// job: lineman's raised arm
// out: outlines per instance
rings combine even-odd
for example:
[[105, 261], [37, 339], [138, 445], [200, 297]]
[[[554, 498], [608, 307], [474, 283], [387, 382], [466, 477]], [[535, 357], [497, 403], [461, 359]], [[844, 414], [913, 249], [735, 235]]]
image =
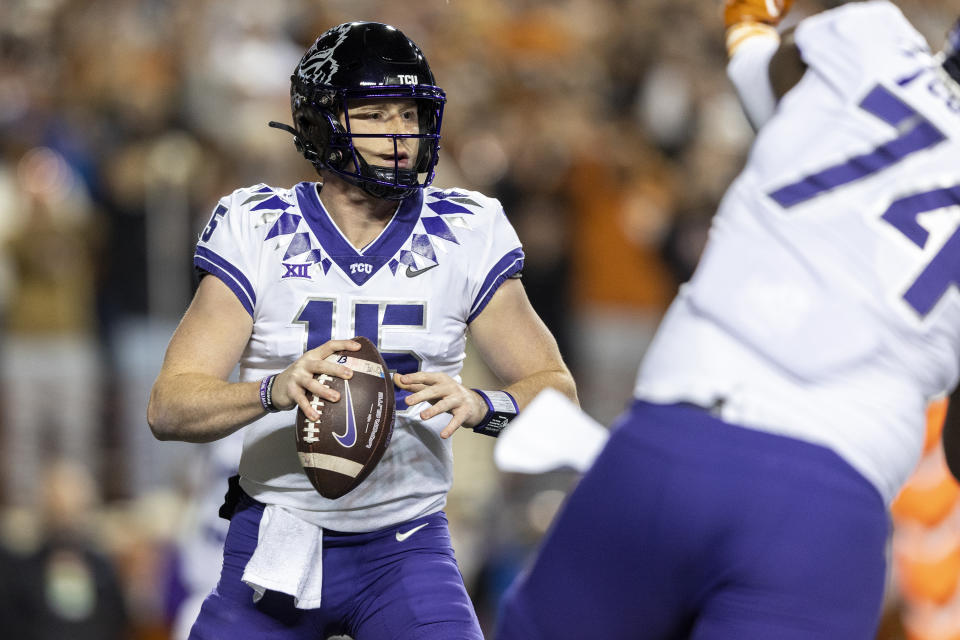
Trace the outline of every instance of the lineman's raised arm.
[[734, 85], [749, 120], [755, 130], [760, 128], [772, 117], [779, 99], [798, 82], [805, 69], [798, 50], [789, 35], [784, 37], [782, 42], [776, 26], [790, 9], [793, 0], [727, 0], [724, 12], [727, 51], [730, 59], [727, 70], [729, 78]]

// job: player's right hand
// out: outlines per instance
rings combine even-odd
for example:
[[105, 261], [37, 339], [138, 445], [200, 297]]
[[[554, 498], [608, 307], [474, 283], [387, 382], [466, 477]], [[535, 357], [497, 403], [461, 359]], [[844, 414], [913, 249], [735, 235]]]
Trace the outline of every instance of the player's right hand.
[[279, 374], [274, 382], [272, 392], [272, 401], [274, 406], [281, 410], [287, 410], [299, 406], [308, 418], [314, 417], [317, 411], [309, 405], [308, 392], [331, 402], [339, 401], [339, 394], [313, 377], [322, 374], [348, 379], [352, 377], [353, 371], [349, 368], [326, 359], [337, 351], [356, 351], [362, 348], [360, 344], [352, 340], [332, 340], [307, 352]]
[[724, 21], [726, 29], [745, 22], [756, 22], [776, 26], [792, 6], [793, 0], [725, 0]]

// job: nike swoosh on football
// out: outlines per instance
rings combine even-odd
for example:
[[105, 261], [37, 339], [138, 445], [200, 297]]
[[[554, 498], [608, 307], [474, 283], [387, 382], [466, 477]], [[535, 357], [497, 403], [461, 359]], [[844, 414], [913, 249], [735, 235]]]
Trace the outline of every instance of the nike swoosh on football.
[[346, 448], [352, 448], [357, 441], [358, 434], [355, 422], [355, 417], [351, 397], [349, 382], [344, 380], [344, 397], [346, 416], [346, 426], [344, 434], [333, 433], [334, 437], [340, 445]]
[[439, 264], [435, 264], [421, 269], [413, 269], [412, 266], [408, 265], [406, 271], [406, 277], [412, 278], [420, 275], [440, 265]]
[[429, 523], [424, 523], [406, 532], [400, 532], [399, 529], [396, 533], [396, 539], [398, 542], [402, 542], [424, 527], [428, 526]]

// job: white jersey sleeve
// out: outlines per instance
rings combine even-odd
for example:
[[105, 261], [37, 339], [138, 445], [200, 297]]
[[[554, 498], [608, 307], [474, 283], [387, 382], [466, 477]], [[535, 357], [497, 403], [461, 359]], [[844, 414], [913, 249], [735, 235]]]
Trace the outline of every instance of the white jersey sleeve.
[[484, 229], [486, 236], [483, 240], [483, 253], [475, 257], [477, 267], [471, 268], [469, 278], [470, 294], [472, 301], [468, 317], [468, 323], [473, 321], [484, 309], [498, 288], [506, 279], [514, 276], [522, 269], [524, 258], [519, 239], [515, 231], [509, 222], [499, 201], [472, 192], [471, 197], [488, 203], [487, 214], [491, 216], [490, 224]]
[[866, 84], [873, 82], [876, 76], [896, 76], [896, 69], [904, 67], [903, 51], [915, 51], [929, 54], [929, 47], [925, 40], [907, 20], [896, 6], [885, 0], [876, 0], [869, 2], [857, 2], [815, 15], [801, 22], [795, 31], [795, 39], [803, 60], [810, 71], [819, 75], [842, 100], [854, 100], [862, 97]]
[[780, 44], [779, 38], [774, 33], [766, 37], [754, 37], [740, 45], [731, 58], [727, 67], [727, 75], [737, 92], [738, 97], [750, 124], [756, 130], [763, 126], [775, 113], [777, 102], [770, 79], [770, 63]]
[[219, 201], [199, 238], [194, 255], [194, 265], [200, 272], [214, 275], [224, 282], [235, 294], [248, 313], [253, 317], [257, 299], [257, 266], [259, 247], [262, 241], [258, 236], [248, 204], [264, 199], [266, 192], [260, 193], [257, 189], [267, 189], [262, 184], [252, 187], [238, 190]]

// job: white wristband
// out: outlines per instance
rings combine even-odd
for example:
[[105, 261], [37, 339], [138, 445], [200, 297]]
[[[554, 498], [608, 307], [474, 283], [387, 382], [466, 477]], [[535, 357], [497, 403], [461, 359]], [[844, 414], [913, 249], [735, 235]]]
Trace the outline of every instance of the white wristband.
[[502, 430], [519, 412], [518, 406], [512, 395], [505, 391], [496, 391], [473, 389], [486, 403], [488, 410], [481, 422], [473, 427], [474, 432], [493, 437], [497, 437]]

